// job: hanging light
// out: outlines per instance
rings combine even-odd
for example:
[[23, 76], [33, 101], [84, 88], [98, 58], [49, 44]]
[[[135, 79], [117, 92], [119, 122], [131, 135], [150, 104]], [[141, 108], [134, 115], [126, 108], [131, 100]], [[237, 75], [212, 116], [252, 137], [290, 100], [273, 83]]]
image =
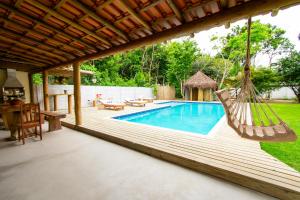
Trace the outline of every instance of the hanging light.
[[274, 9], [273, 11], [272, 9], [271, 16], [273, 17], [277, 16], [279, 11], [279, 9]]
[[225, 26], [226, 29], [229, 29], [231, 24], [230, 22], [226, 22], [224, 26]]
[[92, 83], [94, 83], [94, 85], [97, 81], [97, 79], [94, 75], [92, 78]]

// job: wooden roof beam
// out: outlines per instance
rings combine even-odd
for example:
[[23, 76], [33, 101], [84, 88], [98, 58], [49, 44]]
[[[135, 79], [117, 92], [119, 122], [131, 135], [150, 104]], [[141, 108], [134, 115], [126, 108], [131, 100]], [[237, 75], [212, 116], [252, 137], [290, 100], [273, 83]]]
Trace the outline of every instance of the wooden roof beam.
[[[72, 59], [76, 58], [75, 56], [70, 54], [67, 52], [59, 50], [52, 46], [41, 42], [35, 39], [30, 38], [25, 35], [27, 34], [21, 35], [7, 29], [5, 29], [1, 27], [0, 28], [0, 32], [2, 32], [13, 36], [18, 38], [19, 39], [26, 39], [26, 40], [31, 42], [34, 43], [38, 44], [40, 46], [45, 46], [47, 48], [51, 49], [52, 52], [49, 52], [57, 55], [61, 55], [60, 54], [69, 56]], [[57, 52], [54, 52], [55, 51]]]
[[21, 59], [17, 60], [19, 59], [14, 59], [3, 57], [1, 57], [0, 60], [3, 61], [11, 62], [15, 63], [28, 64], [35, 66], [42, 67], [40, 66], [45, 66], [45, 64], [37, 64], [39, 63], [25, 61]]
[[135, 19], [142, 25], [146, 28], [150, 30], [152, 30], [152, 29], [148, 24], [148, 23], [143, 20], [142, 17], [137, 14], [129, 5], [129, 4], [128, 0], [119, 0], [120, 4], [121, 2], [120, 6], [127, 10], [130, 15]]
[[35, 63], [40, 65], [41, 66], [45, 66], [48, 64], [37, 61], [35, 61], [31, 59], [18, 56], [9, 54], [1, 53], [0, 54], [3, 58], [14, 59], [19, 59], [29, 62]]
[[[46, 39], [54, 41], [55, 44], [56, 42], [59, 46], [58, 48], [66, 47], [73, 50], [74, 51], [79, 52], [81, 54], [85, 54], [85, 53], [73, 47], [58, 40], [54, 38], [52, 38], [45, 34], [37, 31], [33, 29], [28, 28], [13, 21], [8, 19], [0, 19], [0, 21], [3, 20], [5, 24], [6, 23], [12, 25], [12, 26], [20, 29], [26, 31], [30, 34], [31, 33], [41, 36]], [[72, 54], [73, 56], [77, 56], [73, 53]], [[63, 51], [65, 50], [60, 49]], [[55, 48], [57, 48], [56, 46]], [[66, 53], [68, 53], [67, 51]]]
[[229, 4], [228, 0], [221, 0], [219, 1], [220, 3], [221, 8], [227, 8], [228, 6], [228, 2]]
[[143, 12], [151, 8], [156, 6], [166, 0], [156, 0], [154, 1], [153, 1], [148, 5], [144, 7], [141, 9], [139, 10], [142, 12]]
[[32, 46], [20, 41], [17, 41], [13, 39], [5, 37], [1, 35], [0, 36], [0, 40], [15, 44], [19, 45], [22, 48], [35, 50], [37, 52], [41, 52], [39, 53], [54, 57], [55, 58], [59, 59], [59, 62], [66, 61], [68, 60], [66, 58], [56, 54], [49, 52], [46, 50], [39, 49], [38, 47]]
[[15, 6], [19, 8], [23, 2], [25, 0], [18, 0], [15, 2]]
[[106, 0], [105, 2], [100, 5], [96, 7], [96, 11], [100, 11], [105, 7], [113, 2], [115, 0]]
[[[141, 13], [146, 11], [151, 8], [156, 6], [166, 0], [157, 0], [155, 1], [154, 1], [146, 6], [140, 9], [138, 13], [136, 13], [140, 15]], [[174, 7], [175, 10], [177, 8], [177, 9], [179, 13], [176, 14], [174, 10], [172, 8], [170, 4], [169, 4], [171, 8], [175, 14], [179, 19], [179, 21], [182, 17], [181, 23], [183, 19], [184, 21], [184, 18], [182, 14], [180, 13], [183, 11], [180, 11], [177, 7]], [[124, 20], [129, 18], [131, 16], [129, 15], [126, 16], [115, 21], [116, 24], [118, 24], [122, 22]], [[211, 0], [202, 0], [201, 2], [196, 5], [198, 6], [203, 5], [210, 1], [213, 1]], [[175, 3], [174, 5], [176, 6]], [[180, 16], [181, 15], [181, 18]]]
[[[84, 41], [80, 40], [75, 37], [63, 32], [60, 30], [54, 27], [50, 26], [46, 23], [21, 12], [14, 8], [7, 6], [4, 4], [0, 2], [0, 7], [9, 11], [25, 18], [28, 19], [34, 23], [35, 23], [34, 27], [39, 26], [39, 25], [43, 26], [48, 29], [54, 32], [56, 33], [54, 34], [59, 34], [73, 41], [75, 41], [91, 49], [96, 50], [97, 50], [96, 48], [89, 44], [88, 44]], [[76, 47], [77, 51], [81, 51], [85, 49], [77, 48]], [[75, 48], [74, 46], [73, 48]]]
[[184, 21], [184, 18], [176, 5], [173, 0], [167, 0], [168, 3], [171, 8], [175, 14], [181, 22]]
[[[33, 1], [35, 2], [30, 1], [30, 5], [31, 4], [36, 7], [46, 12], [51, 14], [53, 16], [59, 19], [70, 25], [71, 25], [77, 29], [87, 34], [92, 36], [98, 40], [109, 46], [112, 44], [105, 39], [95, 34], [95, 33], [80, 25], [68, 18], [46, 6], [41, 3], [37, 2], [39, 1]], [[27, 1], [29, 0], [24, 0]]]
[[[66, 1], [67, 0], [61, 0], [52, 8], [57, 11]], [[43, 17], [43, 20], [47, 21], [50, 16], [51, 18], [51, 14], [49, 13], [48, 13]], [[21, 0], [23, 1], [25, 0]]]
[[29, 57], [30, 55], [30, 59], [33, 59], [44, 63], [48, 63], [49, 65], [53, 65], [58, 63], [57, 60], [53, 60], [53, 58], [48, 57], [50, 56], [42, 55], [40, 54], [35, 52], [29, 51], [25, 48], [26, 49], [16, 46], [11, 46], [7, 47], [6, 45], [4, 48], [0, 42], [0, 52], [4, 52], [6, 54], [10, 54], [24, 57], [28, 55]]
[[91, 17], [103, 24], [105, 27], [110, 29], [116, 33], [124, 39], [128, 40], [128, 38], [126, 34], [122, 31], [117, 28], [109, 22], [104, 19], [96, 14], [96, 13], [92, 11], [83, 4], [78, 1], [72, 0], [67, 0], [69, 1], [73, 4], [78, 7]]
[[25, 64], [18, 63], [6, 61], [0, 61], [0, 68], [12, 68], [17, 70], [20, 71], [30, 72], [31, 71], [35, 68], [37, 68], [32, 66], [33, 65]]
[[22, 58], [27, 58], [37, 62], [43, 63], [47, 65], [53, 65], [56, 63], [45, 59], [39, 58], [41, 57], [37, 58], [37, 55], [27, 51], [28, 52], [22, 52], [24, 53], [14, 51], [12, 50], [0, 49], [0, 55], [6, 56], [9, 55], [11, 56], [12, 55]]
[[[228, 21], [236, 21], [253, 16], [267, 13], [276, 8], [284, 9], [292, 5], [299, 4], [299, 0], [279, 0], [275, 1], [271, 0], [252, 0], [242, 4], [223, 10], [219, 12], [185, 24], [148, 36], [147, 37], [132, 41], [130, 43], [118, 46], [113, 47], [109, 49], [93, 54], [85, 56], [57, 65], [47, 67], [47, 69], [51, 69], [68, 65], [75, 62], [81, 62], [92, 59], [97, 59], [123, 52], [144, 46], [150, 45], [162, 42], [179, 37], [191, 34], [197, 32], [205, 30], [222, 25]], [[42, 70], [40, 69], [35, 71], [38, 72]]]

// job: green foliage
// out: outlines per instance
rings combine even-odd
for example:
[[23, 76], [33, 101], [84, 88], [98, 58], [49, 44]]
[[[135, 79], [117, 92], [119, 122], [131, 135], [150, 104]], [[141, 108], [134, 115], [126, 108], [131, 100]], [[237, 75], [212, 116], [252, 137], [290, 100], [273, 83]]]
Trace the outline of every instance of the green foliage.
[[[270, 154], [299, 171], [300, 171], [300, 150], [299, 152], [300, 146], [300, 140], [298, 139], [297, 141], [293, 142], [276, 143], [272, 143], [262, 142], [261, 144], [261, 148]], [[299, 139], [300, 135], [300, 104], [270, 104], [270, 105], [275, 112], [286, 122], [288, 126], [294, 130], [298, 136]]]
[[146, 78], [144, 74], [145, 73], [142, 73], [141, 71], [137, 73], [134, 79], [134, 80], [138, 87], [139, 86], [145, 86], [146, 84]]
[[[250, 46], [251, 58], [255, 58], [259, 53], [263, 53], [268, 55], [270, 59], [270, 66], [274, 57], [274, 56], [282, 54], [289, 51], [291, 49], [293, 49], [293, 45], [289, 41], [288, 39], [284, 37], [285, 31], [277, 27], [270, 24], [263, 24], [259, 21], [252, 22], [251, 31], [251, 44]], [[221, 54], [226, 58], [230, 60], [235, 63], [242, 64], [245, 60], [246, 51], [247, 31], [247, 24], [241, 27], [239, 26], [232, 28], [231, 32], [224, 37], [213, 36], [210, 41], [215, 41], [219, 44], [216, 46], [220, 46], [221, 50], [220, 54]]]
[[233, 63], [229, 60], [218, 57], [212, 57], [209, 55], [199, 55], [193, 65], [193, 70], [192, 74], [193, 74], [200, 70], [213, 79], [217, 82], [219, 87], [222, 88], [223, 84], [225, 80], [228, 76], [231, 68], [233, 67]]
[[33, 82], [33, 84], [38, 85], [42, 85], [43, 81], [42, 78], [42, 74], [38, 73], [34, 74], [33, 74], [32, 78]]
[[258, 91], [258, 92], [263, 93], [269, 92], [275, 89], [280, 87], [280, 84], [281, 78], [276, 71], [268, 68], [256, 68], [258, 69], [252, 68], [251, 71], [251, 79], [253, 83]]
[[[196, 57], [199, 50], [198, 50], [195, 42], [189, 41], [177, 42], [172, 42], [166, 45], [155, 45], [112, 56], [110, 56], [100, 60], [89, 61], [81, 65], [81, 69], [95, 72], [93, 76], [82, 76], [82, 84], [90, 85], [116, 86], [114, 85], [123, 86], [137, 86], [152, 87], [156, 88], [157, 84], [167, 84], [175, 85], [178, 94], [180, 97], [181, 82], [190, 76], [192, 71], [192, 65]], [[96, 83], [91, 82], [96, 78]]]
[[[276, 71], [271, 69], [273, 58], [278, 55], [282, 55], [291, 51], [294, 47], [284, 35], [285, 31], [277, 27], [270, 24], [263, 24], [259, 21], [252, 22], [251, 31], [251, 37], [250, 52], [252, 61], [255, 61], [255, 57], [259, 54], [264, 54], [269, 56], [269, 62], [268, 66], [257, 68], [253, 66], [251, 79], [258, 90], [262, 93], [271, 91], [281, 85], [281, 78]], [[218, 44], [213, 48], [220, 49], [217, 57], [229, 59], [230, 61], [234, 63], [230, 68], [228, 74], [225, 78], [224, 82], [227, 87], [236, 87], [242, 78], [243, 72], [243, 66], [245, 62], [246, 52], [247, 30], [247, 23], [243, 26], [237, 26], [232, 28], [231, 32], [224, 37], [214, 36], [210, 39]], [[211, 69], [206, 73], [211, 73], [215, 78], [217, 73], [215, 69]], [[269, 67], [268, 69], [264, 67]]]
[[293, 51], [288, 57], [287, 57], [280, 60], [278, 64], [278, 71], [281, 75], [283, 78], [283, 83], [287, 86], [291, 88], [294, 92], [297, 98], [299, 103], [300, 103], [300, 52]]
[[176, 95], [178, 96], [182, 96], [181, 86], [182, 82], [188, 78], [192, 71], [192, 65], [196, 58], [198, 51], [196, 43], [192, 41], [188, 40], [187, 41], [181, 42], [173, 42], [168, 44], [166, 48], [167, 48], [167, 79], [169, 83], [175, 86], [176, 90]]
[[[80, 69], [83, 70], [94, 72], [94, 74], [98, 71], [97, 70], [95, 66], [93, 65], [93, 61], [91, 61], [81, 64]], [[92, 80], [93, 80], [94, 77], [95, 79], [95, 75], [83, 75], [82, 77], [81, 75], [81, 83], [84, 85], [92, 85], [94, 84]]]

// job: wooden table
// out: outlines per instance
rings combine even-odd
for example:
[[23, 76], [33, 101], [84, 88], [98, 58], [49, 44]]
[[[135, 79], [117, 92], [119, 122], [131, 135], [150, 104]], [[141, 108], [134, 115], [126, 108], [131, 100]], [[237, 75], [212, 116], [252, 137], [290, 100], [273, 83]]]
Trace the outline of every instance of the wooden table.
[[64, 114], [56, 112], [42, 111], [41, 114], [44, 115], [46, 120], [48, 120], [48, 124], [49, 128], [48, 131], [50, 132], [54, 131], [62, 129], [61, 128], [61, 123], [60, 119], [66, 117], [66, 114]]
[[0, 113], [4, 122], [4, 126], [10, 130], [11, 136], [12, 139], [16, 139], [17, 126], [18, 120], [19, 122], [20, 110], [20, 105], [8, 105], [4, 104], [6, 105], [0, 105]]
[[58, 109], [58, 96], [67, 96], [68, 98], [68, 113], [71, 114], [72, 112], [72, 98], [73, 94], [48, 94], [49, 98], [51, 96], [53, 96], [54, 102], [54, 111], [57, 111]]

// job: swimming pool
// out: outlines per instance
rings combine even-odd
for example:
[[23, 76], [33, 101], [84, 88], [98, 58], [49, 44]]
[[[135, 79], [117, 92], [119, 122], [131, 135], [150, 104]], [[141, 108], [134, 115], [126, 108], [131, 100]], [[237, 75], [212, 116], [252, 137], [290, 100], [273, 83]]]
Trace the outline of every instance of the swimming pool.
[[221, 104], [217, 103], [209, 103], [187, 102], [167, 102], [163, 108], [158, 108], [146, 111], [125, 115], [114, 117], [115, 119], [154, 126], [190, 132], [203, 135], [207, 135], [216, 124], [224, 115], [224, 110]]

